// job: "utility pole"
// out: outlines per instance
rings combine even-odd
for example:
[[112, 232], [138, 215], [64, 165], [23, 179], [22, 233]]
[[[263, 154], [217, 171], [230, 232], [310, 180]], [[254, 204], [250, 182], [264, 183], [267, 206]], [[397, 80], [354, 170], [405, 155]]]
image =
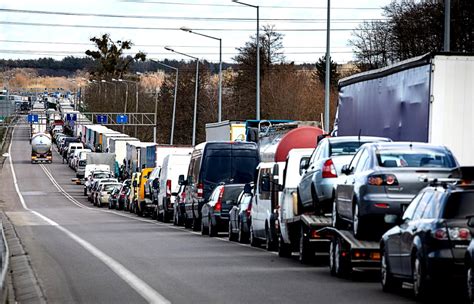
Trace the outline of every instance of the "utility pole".
[[451, 13], [451, 0], [445, 0], [445, 5], [444, 32], [444, 51], [446, 52], [450, 52], [450, 33]]
[[327, 26], [326, 49], [326, 60], [325, 83], [325, 107], [324, 124], [324, 128], [325, 132], [330, 132], [330, 125], [329, 120], [330, 122], [330, 69], [331, 65], [330, 46], [330, 0], [327, 0]]

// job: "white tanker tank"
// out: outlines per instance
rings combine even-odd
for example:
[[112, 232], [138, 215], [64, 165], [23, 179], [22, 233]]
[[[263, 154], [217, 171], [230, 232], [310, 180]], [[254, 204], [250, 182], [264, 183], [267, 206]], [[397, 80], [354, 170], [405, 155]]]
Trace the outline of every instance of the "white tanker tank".
[[38, 133], [32, 136], [31, 143], [32, 147], [31, 158], [32, 163], [44, 162], [51, 163], [52, 161], [52, 139], [50, 135], [46, 133]]

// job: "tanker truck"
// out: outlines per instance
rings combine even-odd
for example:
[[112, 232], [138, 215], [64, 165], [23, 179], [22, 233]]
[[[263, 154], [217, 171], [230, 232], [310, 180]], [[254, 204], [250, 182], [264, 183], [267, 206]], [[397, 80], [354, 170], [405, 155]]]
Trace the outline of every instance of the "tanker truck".
[[51, 151], [52, 143], [52, 139], [50, 135], [46, 133], [40, 132], [42, 133], [37, 133], [32, 137], [31, 142], [32, 147], [31, 158], [32, 163], [44, 162], [51, 163], [52, 161], [52, 149]]

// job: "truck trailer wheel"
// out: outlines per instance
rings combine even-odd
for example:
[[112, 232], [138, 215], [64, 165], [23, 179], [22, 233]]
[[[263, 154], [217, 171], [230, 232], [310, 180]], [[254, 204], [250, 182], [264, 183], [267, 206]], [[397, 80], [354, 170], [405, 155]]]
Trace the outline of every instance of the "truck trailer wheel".
[[342, 242], [338, 237], [334, 238], [332, 242], [334, 250], [333, 266], [333, 270], [334, 274], [335, 275], [339, 277], [345, 277], [349, 275], [351, 270], [351, 268], [348, 261], [344, 251], [343, 249]]

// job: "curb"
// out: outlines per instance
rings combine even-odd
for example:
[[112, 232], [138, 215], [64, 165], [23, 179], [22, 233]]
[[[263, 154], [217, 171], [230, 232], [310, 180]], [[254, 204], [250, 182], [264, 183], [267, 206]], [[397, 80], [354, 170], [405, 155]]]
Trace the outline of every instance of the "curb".
[[10, 278], [9, 295], [10, 295], [8, 303], [14, 303], [18, 302], [23, 303], [47, 303], [45, 297], [38, 280], [33, 270], [29, 256], [25, 250], [15, 230], [8, 217], [4, 212], [0, 212], [6, 238], [10, 251]]

